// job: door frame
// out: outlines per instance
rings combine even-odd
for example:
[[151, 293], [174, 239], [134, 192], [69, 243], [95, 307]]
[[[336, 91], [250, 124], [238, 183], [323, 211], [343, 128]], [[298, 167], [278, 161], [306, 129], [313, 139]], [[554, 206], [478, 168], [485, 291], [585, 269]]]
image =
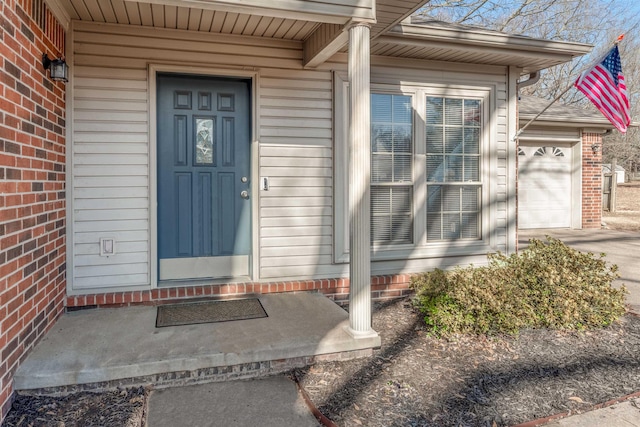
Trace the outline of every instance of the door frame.
[[[250, 167], [251, 181], [250, 185], [251, 205], [251, 252], [249, 256], [249, 280], [258, 280], [256, 275], [259, 270], [259, 238], [258, 234], [259, 226], [259, 167], [258, 163], [259, 151], [258, 131], [259, 127], [258, 118], [259, 107], [258, 102], [259, 72], [255, 69], [211, 68], [165, 64], [148, 64], [149, 118], [149, 207], [150, 229], [149, 249], [150, 281], [152, 289], [159, 287], [158, 270], [159, 265], [158, 252], [158, 243], [157, 192], [158, 188], [157, 173], [157, 73], [172, 73], [185, 76], [192, 75], [227, 78], [242, 78], [251, 80], [250, 111], [251, 120], [250, 135]], [[221, 280], [225, 282], [231, 279], [192, 279], [173, 283], [188, 285], [205, 282], [209, 283]]]

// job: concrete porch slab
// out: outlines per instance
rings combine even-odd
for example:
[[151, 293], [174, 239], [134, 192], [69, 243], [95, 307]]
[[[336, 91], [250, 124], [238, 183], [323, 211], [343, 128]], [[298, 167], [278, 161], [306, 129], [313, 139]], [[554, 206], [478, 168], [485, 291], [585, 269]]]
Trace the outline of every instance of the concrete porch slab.
[[345, 331], [348, 321], [348, 313], [319, 293], [287, 293], [265, 295], [258, 297], [269, 317], [249, 320], [159, 328], [155, 328], [156, 308], [148, 306], [87, 310], [65, 313], [20, 366], [14, 377], [15, 390], [66, 391], [77, 390], [76, 385], [86, 385], [82, 389], [97, 389], [125, 385], [139, 385], [151, 383], [184, 384], [228, 379], [232, 377], [247, 377], [278, 372], [309, 363], [314, 357], [339, 358], [346, 352], [358, 354], [380, 346], [380, 336], [356, 339]]

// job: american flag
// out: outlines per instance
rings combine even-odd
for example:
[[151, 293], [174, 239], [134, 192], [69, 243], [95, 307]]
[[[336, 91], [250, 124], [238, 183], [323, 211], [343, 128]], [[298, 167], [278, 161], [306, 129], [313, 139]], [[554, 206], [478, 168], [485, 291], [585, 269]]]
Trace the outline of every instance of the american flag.
[[620, 57], [617, 44], [615, 45], [605, 57], [597, 64], [588, 70], [582, 73], [575, 83], [575, 87], [583, 93], [596, 107], [620, 132], [625, 133], [630, 123], [630, 106], [625, 82], [621, 66]]

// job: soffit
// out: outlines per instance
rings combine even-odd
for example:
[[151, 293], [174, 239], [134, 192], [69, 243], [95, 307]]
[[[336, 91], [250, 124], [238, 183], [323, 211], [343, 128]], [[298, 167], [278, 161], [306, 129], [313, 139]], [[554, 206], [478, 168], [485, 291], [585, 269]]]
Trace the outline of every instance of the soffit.
[[519, 35], [515, 35], [434, 21], [424, 21], [419, 23], [401, 23], [376, 39], [371, 48], [371, 54], [376, 55], [463, 63], [513, 66], [521, 68], [523, 73], [529, 73], [563, 63], [590, 52], [592, 46], [587, 44], [537, 39]]
[[71, 20], [119, 24], [195, 31], [294, 40], [304, 40], [316, 29], [319, 23], [305, 20], [280, 18], [214, 10], [199, 9], [170, 5], [119, 0], [65, 0], [59, 2], [66, 12]]

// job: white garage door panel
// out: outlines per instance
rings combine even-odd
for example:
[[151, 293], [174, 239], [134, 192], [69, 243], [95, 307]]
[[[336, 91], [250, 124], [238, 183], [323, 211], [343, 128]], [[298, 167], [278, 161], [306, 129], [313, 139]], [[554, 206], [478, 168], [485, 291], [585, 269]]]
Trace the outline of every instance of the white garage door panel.
[[522, 145], [519, 151], [519, 177], [518, 198], [519, 228], [567, 228], [571, 227], [572, 209], [572, 161], [571, 148], [567, 146], [560, 147], [533, 145]]

